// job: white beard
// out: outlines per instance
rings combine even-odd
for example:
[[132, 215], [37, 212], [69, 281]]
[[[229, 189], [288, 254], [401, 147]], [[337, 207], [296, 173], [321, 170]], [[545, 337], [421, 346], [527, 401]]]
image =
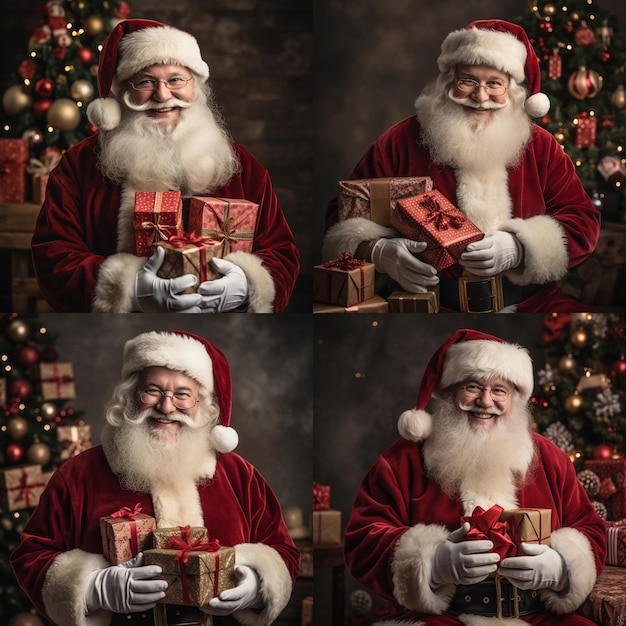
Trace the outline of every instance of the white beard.
[[426, 471], [450, 497], [460, 495], [465, 515], [470, 515], [478, 504], [486, 510], [496, 503], [506, 509], [518, 507], [517, 492], [531, 466], [534, 456], [534, 447], [529, 428], [530, 416], [527, 407], [514, 400], [508, 417], [497, 417], [492, 429], [487, 432], [472, 427], [464, 413], [458, 410], [451, 398], [433, 400], [433, 432], [423, 445]]
[[180, 190], [186, 195], [207, 193], [227, 182], [238, 169], [239, 165], [228, 135], [211, 107], [207, 105], [207, 96], [202, 92], [197, 92], [195, 101], [189, 106], [180, 110], [180, 117], [175, 126], [163, 127], [139, 110], [131, 110], [123, 101], [121, 105], [123, 110], [121, 125], [111, 131], [101, 132], [99, 136], [100, 147], [99, 166], [105, 177], [135, 190], [155, 191]]

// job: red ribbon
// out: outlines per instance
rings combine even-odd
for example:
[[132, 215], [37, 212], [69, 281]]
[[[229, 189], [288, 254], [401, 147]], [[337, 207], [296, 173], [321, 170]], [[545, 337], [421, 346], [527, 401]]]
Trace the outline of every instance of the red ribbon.
[[19, 490], [18, 502], [19, 501], [25, 500], [25, 507], [27, 508], [31, 506], [30, 500], [31, 490], [36, 488], [45, 486], [44, 483], [37, 483], [29, 485], [28, 482], [28, 475], [25, 467], [21, 467], [21, 475], [19, 485], [12, 487], [8, 487], [5, 489], [7, 493], [14, 491]]
[[[322, 266], [328, 269], [335, 270], [350, 271], [354, 269], [359, 269], [360, 273], [360, 299], [363, 300], [365, 287], [363, 266], [367, 263], [363, 260], [355, 259], [351, 253], [343, 253], [340, 258], [323, 263]], [[331, 275], [328, 273], [327, 284], [327, 300], [331, 301], [332, 284]]]
[[205, 282], [207, 277], [206, 245], [211, 243], [212, 240], [203, 238], [199, 233], [193, 231], [171, 237], [167, 242], [177, 249], [181, 249], [188, 245], [193, 245], [197, 247], [199, 252], [199, 282]]
[[187, 565], [190, 552], [214, 552], [215, 564], [214, 588], [213, 595], [216, 596], [218, 591], [219, 557], [219, 552], [220, 544], [218, 540], [210, 540], [207, 538], [201, 538], [191, 543], [191, 526], [180, 527], [181, 536], [172, 536], [168, 538], [168, 547], [179, 550], [173, 560], [179, 564], [181, 575], [181, 581], [184, 605], [190, 605], [189, 590], [187, 572]]
[[499, 554], [501, 559], [510, 556], [515, 556], [517, 552], [517, 547], [509, 535], [509, 526], [508, 522], [500, 522], [499, 518], [504, 509], [498, 505], [494, 505], [486, 511], [477, 505], [471, 515], [461, 517], [461, 523], [470, 522], [470, 529], [466, 536], [466, 540], [482, 540], [487, 539], [492, 541], [494, 546], [491, 551]]
[[112, 518], [122, 518], [129, 521], [131, 536], [131, 553], [134, 557], [138, 552], [138, 535], [136, 521], [134, 517], [140, 513], [142, 509], [142, 505], [137, 503], [132, 511], [129, 507], [123, 507], [109, 516]]
[[449, 208], [443, 208], [438, 201], [430, 196], [425, 197], [419, 204], [430, 212], [429, 216], [426, 218], [425, 223], [432, 223], [437, 230], [446, 230], [450, 227], [458, 229], [465, 223], [465, 218], [461, 215]]
[[55, 363], [52, 364], [53, 372], [53, 376], [48, 378], [40, 378], [39, 381], [41, 384], [46, 383], [56, 383], [56, 397], [60, 399], [62, 392], [62, 385], [67, 384], [74, 382], [74, 377], [67, 375], [60, 376], [58, 372], [58, 365]]

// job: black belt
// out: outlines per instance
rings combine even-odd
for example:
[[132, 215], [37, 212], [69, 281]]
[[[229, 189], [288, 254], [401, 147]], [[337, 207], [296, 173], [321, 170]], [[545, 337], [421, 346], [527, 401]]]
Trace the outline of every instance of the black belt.
[[536, 590], [522, 590], [517, 588], [506, 579], [500, 576], [496, 576], [472, 585], [458, 585], [447, 612], [454, 615], [467, 614], [472, 614], [486, 617], [513, 618], [546, 610]]
[[525, 286], [515, 285], [506, 278], [499, 275], [494, 277], [463, 276], [457, 279], [441, 279], [439, 286], [440, 303], [443, 308], [470, 313], [490, 313], [499, 311], [504, 307], [519, 304], [542, 289], [546, 285], [529, 285]]
[[[168, 626], [195, 626], [202, 625], [205, 621], [206, 615], [196, 607], [172, 605], [166, 605], [166, 617]], [[143, 612], [124, 614], [114, 614], [110, 623], [110, 626], [134, 625], [153, 626], [159, 621], [155, 621], [153, 610]], [[210, 616], [208, 623], [214, 626], [227, 626], [231, 624], [237, 624], [237, 622], [227, 617]]]

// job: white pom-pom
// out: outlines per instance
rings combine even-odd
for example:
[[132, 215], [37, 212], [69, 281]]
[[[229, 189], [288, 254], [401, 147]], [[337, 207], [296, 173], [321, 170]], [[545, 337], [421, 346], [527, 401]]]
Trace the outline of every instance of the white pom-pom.
[[233, 428], [220, 425], [216, 425], [213, 430], [211, 437], [214, 448], [221, 453], [225, 453], [233, 451], [237, 446], [239, 441], [237, 432]]
[[527, 98], [524, 104], [525, 109], [529, 116], [533, 118], [539, 118], [545, 116], [548, 112], [550, 108], [550, 101], [548, 97], [545, 93], [539, 92], [532, 95]]
[[91, 124], [102, 130], [107, 131], [112, 130], [120, 124], [122, 111], [118, 102], [112, 98], [100, 98], [91, 102], [87, 108], [87, 117]]
[[410, 441], [420, 441], [428, 438], [432, 431], [432, 416], [424, 410], [412, 409], [403, 412], [398, 421], [398, 429], [402, 437]]

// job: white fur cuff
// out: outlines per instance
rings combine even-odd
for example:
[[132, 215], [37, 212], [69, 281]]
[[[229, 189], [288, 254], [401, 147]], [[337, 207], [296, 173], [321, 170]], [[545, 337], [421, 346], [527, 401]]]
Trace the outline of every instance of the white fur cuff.
[[95, 290], [95, 296], [93, 304], [93, 312], [106, 313], [127, 313], [132, 311], [132, 294], [136, 273], [145, 265], [147, 258], [139, 257], [126, 253], [117, 253], [104, 260], [99, 269]]
[[229, 261], [240, 267], [244, 272], [248, 281], [248, 311], [252, 313], [272, 313], [275, 296], [275, 287], [273, 279], [269, 271], [263, 266], [261, 257], [242, 251], [236, 251], [226, 255], [225, 260]]
[[327, 261], [338, 258], [345, 252], [354, 254], [358, 246], [362, 242], [382, 238], [396, 237], [400, 236], [393, 228], [382, 226], [365, 218], [359, 217], [349, 219], [336, 223], [327, 231], [323, 242], [322, 253], [323, 261]]

